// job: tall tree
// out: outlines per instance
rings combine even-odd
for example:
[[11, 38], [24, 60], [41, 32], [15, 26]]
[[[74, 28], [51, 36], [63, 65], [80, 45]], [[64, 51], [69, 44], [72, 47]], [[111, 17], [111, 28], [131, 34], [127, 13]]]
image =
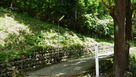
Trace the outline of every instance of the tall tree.
[[132, 24], [132, 11], [130, 7], [131, 5], [131, 1], [129, 0], [113, 0], [115, 5], [112, 7], [108, 5], [105, 5], [107, 4], [103, 1], [105, 0], [102, 0], [102, 1], [107, 8], [110, 9], [110, 14], [112, 17], [114, 21], [114, 45], [115, 43], [114, 48], [114, 62], [113, 67], [114, 77], [124, 77], [124, 73], [127, 69], [128, 71], [129, 57], [129, 51], [130, 45], [129, 47], [129, 42], [131, 38]]
[[114, 0], [115, 2], [115, 7], [113, 8], [114, 12], [113, 10], [113, 16], [112, 16], [114, 20], [115, 24], [114, 22], [114, 46], [115, 44], [114, 49], [114, 66], [113, 64], [114, 68], [113, 66], [114, 73], [114, 77], [124, 77], [125, 67], [124, 69], [125, 65], [125, 52], [126, 54], [124, 47], [125, 49], [125, 24], [126, 10], [126, 4], [125, 0]]

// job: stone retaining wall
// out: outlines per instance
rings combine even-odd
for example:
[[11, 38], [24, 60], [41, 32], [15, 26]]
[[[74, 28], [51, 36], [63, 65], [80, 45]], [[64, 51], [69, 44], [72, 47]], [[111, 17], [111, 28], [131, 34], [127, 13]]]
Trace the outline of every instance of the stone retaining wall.
[[[73, 56], [79, 56], [86, 55], [91, 53], [92, 54], [94, 50], [94, 46], [92, 45], [88, 46], [90, 45], [80, 46], [74, 45], [70, 47], [61, 47], [60, 46], [59, 51], [58, 53], [58, 48], [52, 47], [42, 48], [38, 47], [40, 48], [33, 48], [30, 52], [29, 54], [24, 54], [26, 53], [19, 54], [20, 58], [14, 59], [13, 61], [6, 63], [0, 64], [0, 77], [11, 77], [15, 74], [17, 74], [21, 72], [29, 70], [34, 70], [32, 69], [38, 68], [42, 66], [46, 66], [46, 65], [60, 62], [64, 60], [65, 59], [71, 58]], [[99, 46], [102, 47], [102, 46], [103, 45]], [[105, 49], [104, 46], [103, 49]], [[107, 48], [109, 48], [108, 46]], [[87, 49], [88, 48], [90, 49]]]

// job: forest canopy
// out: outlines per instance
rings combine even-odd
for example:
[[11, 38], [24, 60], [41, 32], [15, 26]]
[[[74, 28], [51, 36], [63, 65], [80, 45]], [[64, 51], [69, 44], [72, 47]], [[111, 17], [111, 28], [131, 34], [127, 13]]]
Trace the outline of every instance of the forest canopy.
[[65, 16], [63, 20], [61, 22], [60, 20], [60, 25], [64, 27], [66, 27], [74, 30], [83, 34], [91, 35], [91, 37], [110, 37], [113, 33], [113, 25], [112, 20], [107, 10], [101, 1], [102, 0], [72, 0], [74, 1], [66, 0], [40, 0], [42, 1], [36, 0], [1, 0], [0, 3], [1, 6], [4, 7], [8, 8], [8, 9], [16, 11], [20, 13], [22, 13], [22, 12], [27, 15], [32, 17], [36, 17], [42, 20], [47, 21], [54, 24], [58, 24], [58, 21], [60, 17], [64, 15]]

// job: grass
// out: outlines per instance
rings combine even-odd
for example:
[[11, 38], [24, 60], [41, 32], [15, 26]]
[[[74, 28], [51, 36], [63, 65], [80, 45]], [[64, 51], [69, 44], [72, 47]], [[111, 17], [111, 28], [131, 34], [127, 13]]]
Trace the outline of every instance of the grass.
[[[21, 45], [28, 45], [27, 48], [30, 46], [35, 45], [46, 45], [57, 46], [58, 42], [58, 32], [57, 25], [50, 24], [46, 22], [43, 22], [35, 18], [31, 18], [26, 16], [17, 14], [7, 15], [3, 13], [0, 13], [0, 15], [4, 15], [1, 17], [0, 18], [0, 30], [2, 38], [1, 36], [0, 40], [1, 46], [5, 46], [11, 44], [12, 44], [13, 49], [14, 47], [13, 45], [17, 44], [17, 43]], [[96, 42], [95, 40], [87, 37], [84, 37], [80, 38], [81, 35], [73, 32], [65, 28], [60, 27], [60, 44], [63, 45], [80, 44], [84, 43], [85, 42]], [[4, 16], [5, 15], [7, 16]]]
[[[67, 28], [59, 27], [60, 33], [58, 31], [58, 25], [56, 25], [50, 24], [44, 21], [40, 21], [40, 20], [36, 18], [32, 18], [28, 16], [25, 14], [20, 14], [10, 11], [6, 9], [0, 8], [0, 43], [0, 57], [4, 57], [0, 59], [8, 62], [8, 58], [13, 57], [11, 58], [16, 57], [17, 54], [22, 53], [26, 53], [31, 49], [36, 46], [40, 46], [45, 47], [50, 46], [54, 47], [58, 47], [58, 33], [59, 34], [59, 37], [60, 41], [59, 39], [60, 46], [68, 46], [80, 44], [81, 45], [85, 45], [97, 42], [97, 41], [98, 39], [100, 43], [100, 40], [97, 37], [97, 40], [96, 39], [81, 35], [82, 34], [76, 33], [72, 31]], [[109, 44], [111, 43], [107, 43], [105, 44]], [[103, 40], [102, 41], [103, 43]]]

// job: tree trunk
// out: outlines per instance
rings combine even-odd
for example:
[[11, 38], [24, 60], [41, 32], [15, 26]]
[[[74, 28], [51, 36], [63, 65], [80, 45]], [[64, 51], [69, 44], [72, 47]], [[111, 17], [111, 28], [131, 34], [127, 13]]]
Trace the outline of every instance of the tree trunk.
[[114, 77], [124, 77], [125, 67], [125, 54], [124, 50], [125, 52], [124, 46], [125, 48], [125, 24], [126, 26], [125, 21], [126, 11], [126, 7], [125, 0], [115, 0], [115, 5], [113, 13], [113, 16], [112, 16], [114, 20], [114, 44], [115, 42], [114, 47], [114, 58], [113, 69]]
[[112, 17], [114, 21], [114, 44], [115, 42], [114, 47], [114, 58], [113, 69], [114, 77], [124, 77], [124, 73], [126, 69], [126, 71], [128, 70], [129, 60], [129, 49], [130, 47], [129, 42], [131, 39], [132, 23], [132, 11], [130, 5], [131, 5], [131, 1], [129, 0], [114, 0], [115, 4], [115, 7], [112, 8], [105, 3], [104, 0], [102, 0], [102, 1], [107, 8], [110, 9], [110, 14]]
[[128, 68], [129, 62], [129, 51], [130, 47], [129, 42], [130, 41], [132, 37], [131, 38], [132, 24], [132, 11], [130, 5], [131, 5], [131, 1], [130, 0], [126, 0], [126, 27], [125, 28], [126, 32], [125, 30], [126, 34], [125, 39], [126, 43], [125, 47], [126, 45], [125, 52], [126, 52], [125, 55], [126, 56], [125, 59], [126, 59], [125, 62], [125, 70], [127, 71], [130, 69]]

